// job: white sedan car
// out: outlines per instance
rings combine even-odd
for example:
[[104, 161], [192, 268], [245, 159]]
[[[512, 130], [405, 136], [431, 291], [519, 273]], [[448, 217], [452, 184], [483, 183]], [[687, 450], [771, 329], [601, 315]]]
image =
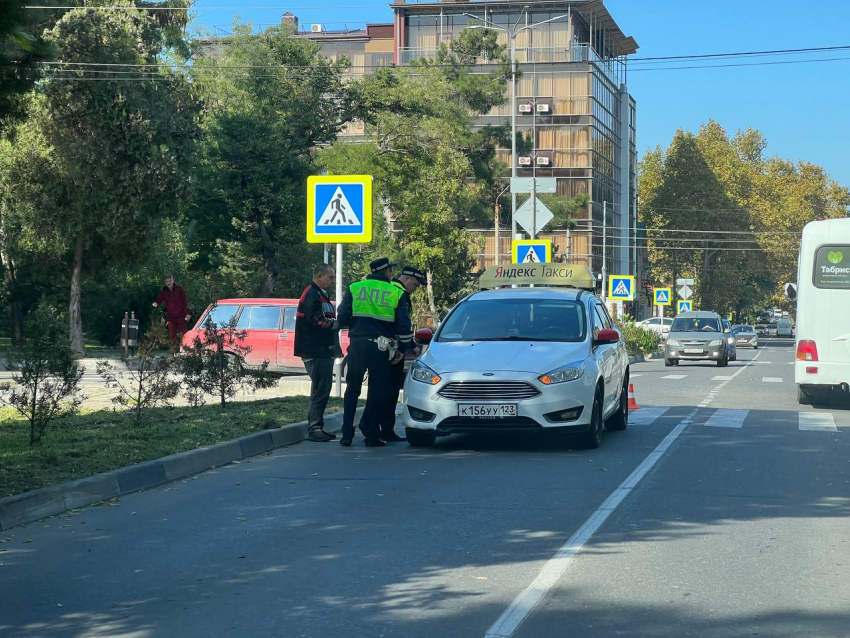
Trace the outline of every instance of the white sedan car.
[[431, 446], [439, 435], [487, 431], [521, 431], [538, 432], [552, 430], [578, 433], [586, 447], [596, 448], [601, 444], [603, 425], [609, 430], [624, 430], [628, 423], [628, 401], [629, 363], [626, 349], [602, 302], [592, 293], [574, 288], [506, 288], [476, 293], [459, 302], [442, 322], [426, 353], [413, 364], [404, 386], [404, 419], [408, 440], [411, 446]]
[[670, 328], [673, 322], [673, 318], [666, 318], [654, 317], [637, 323], [638, 326], [642, 328], [656, 333], [663, 336], [669, 335]]

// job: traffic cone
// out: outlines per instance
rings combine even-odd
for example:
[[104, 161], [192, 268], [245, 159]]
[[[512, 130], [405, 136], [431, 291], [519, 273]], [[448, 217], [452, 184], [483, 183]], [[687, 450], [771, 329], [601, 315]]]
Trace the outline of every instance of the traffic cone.
[[642, 408], [636, 403], [634, 392], [634, 388], [631, 382], [628, 389], [628, 408], [631, 412], [631, 410], [637, 410]]

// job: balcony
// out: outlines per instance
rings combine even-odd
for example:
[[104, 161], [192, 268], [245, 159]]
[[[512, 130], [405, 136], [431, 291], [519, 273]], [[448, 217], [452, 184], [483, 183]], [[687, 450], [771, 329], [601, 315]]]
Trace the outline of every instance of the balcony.
[[[624, 64], [614, 59], [601, 57], [589, 44], [575, 44], [571, 45], [537, 46], [518, 46], [516, 50], [517, 59], [520, 64], [533, 63], [554, 63], [591, 62], [601, 69], [614, 84], [618, 86], [622, 81], [620, 69]], [[422, 58], [431, 59], [435, 58], [438, 52], [438, 48], [418, 48], [410, 47], [400, 49], [401, 65], [408, 65]], [[480, 57], [477, 62], [482, 65], [486, 65], [492, 61]]]

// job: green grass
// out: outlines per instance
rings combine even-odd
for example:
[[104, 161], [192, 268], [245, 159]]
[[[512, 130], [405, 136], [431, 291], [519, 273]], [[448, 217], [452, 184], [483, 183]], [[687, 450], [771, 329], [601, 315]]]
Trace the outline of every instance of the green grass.
[[[0, 410], [0, 497], [16, 494], [192, 449], [222, 442], [254, 432], [306, 420], [309, 397], [298, 396], [251, 402], [233, 402], [223, 412], [217, 404], [200, 407], [155, 408], [148, 411], [141, 428], [134, 426], [128, 413], [109, 410], [88, 411], [53, 423], [40, 443], [29, 447], [28, 425], [8, 409]], [[331, 398], [326, 414], [342, 411], [342, 399]]]

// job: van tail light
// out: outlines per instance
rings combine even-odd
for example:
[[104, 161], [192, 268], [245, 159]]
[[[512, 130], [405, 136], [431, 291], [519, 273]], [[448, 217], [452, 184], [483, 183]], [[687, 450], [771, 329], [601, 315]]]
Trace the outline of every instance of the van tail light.
[[802, 340], [798, 342], [796, 357], [798, 361], [818, 361], [818, 350], [815, 341], [811, 340]]

